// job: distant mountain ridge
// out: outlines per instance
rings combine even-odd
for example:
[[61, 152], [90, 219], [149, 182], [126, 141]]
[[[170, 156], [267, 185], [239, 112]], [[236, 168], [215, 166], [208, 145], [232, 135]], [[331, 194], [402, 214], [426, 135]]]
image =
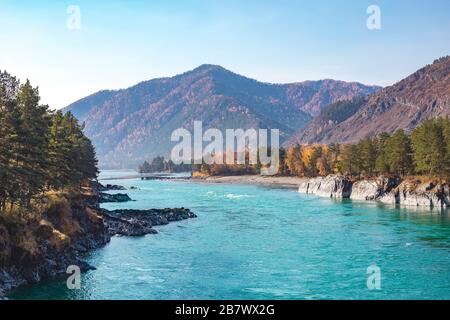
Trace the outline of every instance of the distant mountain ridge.
[[368, 100], [368, 96], [360, 96], [349, 100], [339, 101], [323, 108], [319, 115], [310, 121], [305, 127], [298, 130], [285, 144], [285, 146], [292, 146], [296, 144], [300, 144], [304, 145], [313, 144], [325, 140], [329, 138], [332, 139], [329, 135], [335, 127], [355, 114]]
[[[373, 137], [383, 132], [391, 133], [400, 128], [409, 132], [426, 119], [431, 118], [450, 116], [450, 55], [437, 60], [433, 64], [425, 66], [411, 75], [395, 84], [370, 95], [361, 103], [344, 119], [328, 119], [324, 113], [328, 109], [328, 111], [339, 108], [340, 104], [338, 103], [323, 110], [321, 114], [305, 127], [298, 130], [296, 134], [286, 143], [287, 145], [321, 143], [352, 143], [367, 137]], [[353, 102], [348, 102], [349, 107]]]
[[331, 103], [369, 94], [375, 92], [379, 87], [333, 80], [308, 81], [289, 84], [273, 84], [260, 82], [234, 73], [216, 65], [203, 65], [193, 70], [170, 78], [163, 78], [142, 82], [128, 89], [101, 91], [75, 102], [63, 110], [72, 112], [80, 121], [85, 123], [85, 132], [95, 144], [101, 167], [132, 167], [157, 155], [168, 156], [173, 145], [170, 141], [171, 132], [179, 127], [192, 130], [194, 121], [203, 121], [205, 129], [213, 127], [218, 129], [235, 128], [255, 128], [280, 129], [282, 142], [290, 138], [294, 132], [305, 125], [325, 107]]

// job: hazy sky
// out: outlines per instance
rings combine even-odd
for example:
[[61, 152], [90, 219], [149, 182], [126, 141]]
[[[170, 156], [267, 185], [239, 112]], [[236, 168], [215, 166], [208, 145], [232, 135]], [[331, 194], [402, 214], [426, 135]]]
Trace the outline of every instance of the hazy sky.
[[[267, 82], [290, 82], [328, 78], [382, 85], [391, 84], [441, 56], [450, 54], [450, 0], [316, 0], [312, 1], [262, 0], [192, 0], [109, 1], [0, 0], [0, 68], [23, 79], [30, 78], [33, 84], [39, 86], [43, 100], [53, 108], [59, 108], [98, 90], [123, 88], [151, 78], [175, 75], [205, 63], [218, 64], [235, 72]], [[366, 25], [368, 15], [366, 11], [369, 5], [378, 5], [381, 10], [381, 30], [369, 30]], [[69, 5], [78, 5], [81, 13], [81, 30], [70, 30], [67, 26]]]

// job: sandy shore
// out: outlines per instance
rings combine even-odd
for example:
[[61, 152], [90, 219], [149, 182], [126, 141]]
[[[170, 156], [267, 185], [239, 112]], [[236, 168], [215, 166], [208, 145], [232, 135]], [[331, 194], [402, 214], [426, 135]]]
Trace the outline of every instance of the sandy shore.
[[267, 186], [273, 186], [289, 188], [293, 188], [297, 189], [301, 183], [306, 181], [306, 178], [294, 177], [263, 176], [255, 175], [249, 175], [247, 176], [229, 176], [217, 177], [195, 178], [191, 179], [191, 181], [196, 182], [213, 183], [236, 184], [251, 184]]
[[[266, 176], [254, 175], [232, 176], [203, 177], [192, 178], [190, 177], [174, 177], [166, 178], [153, 175], [148, 175], [153, 180], [159, 180], [184, 181], [188, 181], [200, 183], [212, 183], [217, 184], [221, 183], [226, 184], [247, 184], [289, 188], [298, 189], [299, 185], [309, 179], [305, 178], [284, 176]], [[100, 180], [104, 181], [111, 180], [134, 179], [142, 178], [142, 175], [131, 175], [127, 176], [104, 178]]]

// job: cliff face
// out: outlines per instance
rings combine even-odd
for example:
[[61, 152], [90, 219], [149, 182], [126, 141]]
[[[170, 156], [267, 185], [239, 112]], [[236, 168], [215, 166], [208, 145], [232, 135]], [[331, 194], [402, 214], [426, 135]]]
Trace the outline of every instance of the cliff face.
[[337, 175], [330, 175], [326, 177], [319, 177], [313, 178], [306, 182], [302, 183], [299, 187], [299, 193], [314, 194], [320, 196], [332, 198], [339, 199], [349, 198], [351, 193], [352, 185], [351, 181], [347, 179], [342, 178]]
[[78, 258], [80, 253], [103, 246], [110, 241], [110, 235], [97, 206], [95, 197], [80, 196], [75, 199], [60, 198], [45, 212], [35, 217], [30, 216], [20, 217], [14, 215], [0, 216], [0, 297], [5, 292], [18, 286], [56, 278], [65, 274], [69, 265], [76, 265], [85, 271], [92, 268]]
[[326, 177], [317, 177], [303, 183], [299, 186], [299, 193], [312, 194], [325, 197], [342, 199], [347, 198], [354, 200], [371, 201], [377, 201], [381, 203], [414, 207], [418, 207], [440, 209], [450, 207], [450, 193], [449, 186], [431, 182], [424, 183], [419, 181], [407, 180], [402, 181], [399, 177], [381, 177], [363, 180], [353, 181], [346, 177], [338, 175], [331, 175]]
[[[351, 111], [346, 117], [337, 119], [331, 118], [326, 114], [322, 114], [306, 127], [299, 129], [290, 143], [293, 144], [298, 143], [302, 144], [313, 143], [354, 143], [364, 138], [373, 137], [383, 132], [392, 133], [398, 129], [403, 129], [408, 132], [418, 126], [423, 121], [430, 118], [450, 116], [450, 56], [437, 60], [432, 64], [421, 69], [397, 83], [368, 96], [366, 101], [360, 105], [350, 103], [347, 109]], [[330, 111], [339, 111], [339, 105], [335, 105]]]
[[441, 185], [430, 183], [415, 183], [411, 181], [403, 181], [394, 189], [381, 195], [378, 200], [383, 203], [390, 204], [399, 204], [404, 206], [415, 207], [444, 208], [450, 207], [450, 202], [449, 185]]

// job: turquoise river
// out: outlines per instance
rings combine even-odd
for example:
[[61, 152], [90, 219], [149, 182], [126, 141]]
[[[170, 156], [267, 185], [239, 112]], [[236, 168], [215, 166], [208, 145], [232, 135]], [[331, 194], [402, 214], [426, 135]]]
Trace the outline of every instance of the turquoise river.
[[[109, 180], [104, 182], [139, 188], [126, 191], [135, 202], [105, 205], [106, 209], [127, 208], [141, 209], [175, 207], [187, 207], [198, 215], [197, 219], [157, 227], [159, 234], [136, 238], [114, 237], [110, 244], [89, 254], [85, 260], [98, 269], [82, 274], [81, 290], [67, 290], [65, 279], [22, 288], [11, 294], [10, 299], [450, 299], [450, 212], [417, 211], [383, 206], [373, 203], [339, 201], [299, 194], [295, 190], [247, 185], [210, 184], [174, 181], [142, 181], [138, 179], [124, 180]], [[369, 290], [367, 268], [374, 264], [379, 267], [381, 279], [379, 290]], [[101, 177], [131, 174], [127, 172], [103, 171]]]

